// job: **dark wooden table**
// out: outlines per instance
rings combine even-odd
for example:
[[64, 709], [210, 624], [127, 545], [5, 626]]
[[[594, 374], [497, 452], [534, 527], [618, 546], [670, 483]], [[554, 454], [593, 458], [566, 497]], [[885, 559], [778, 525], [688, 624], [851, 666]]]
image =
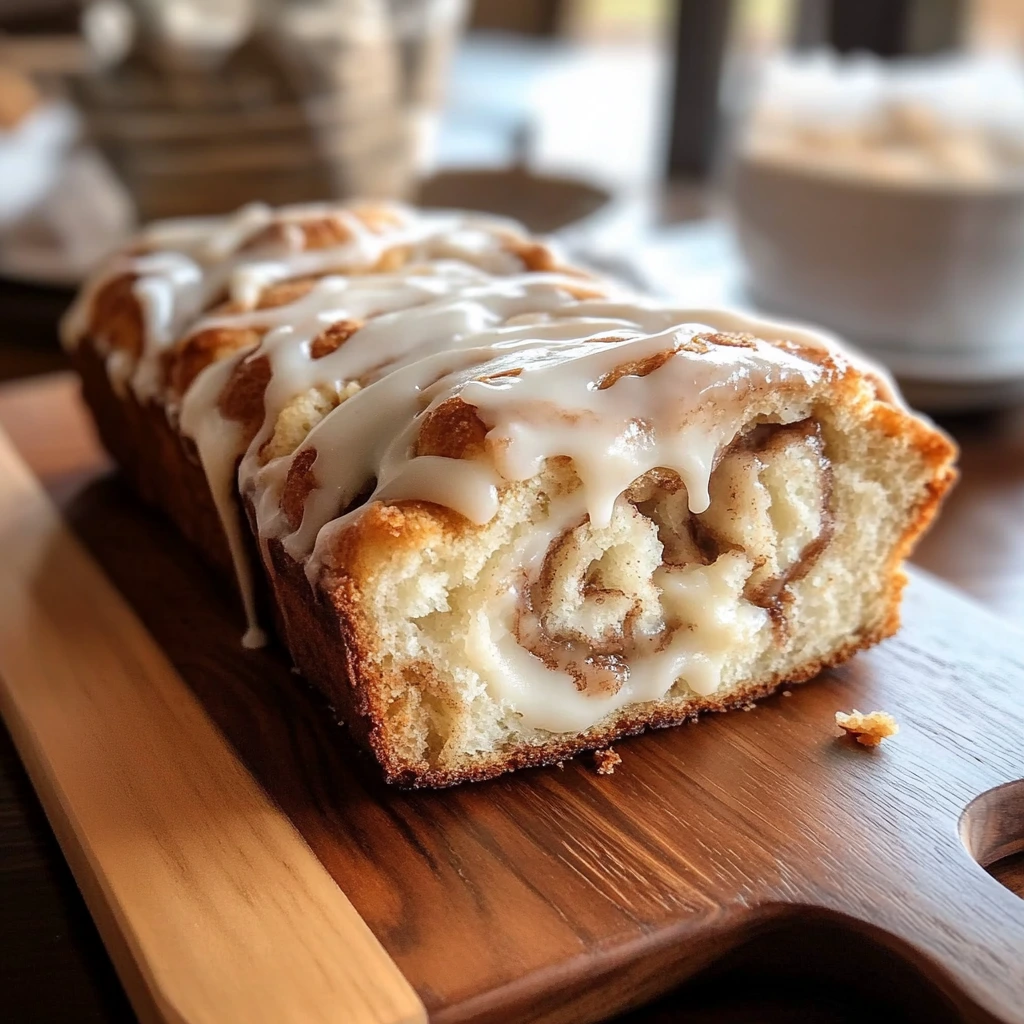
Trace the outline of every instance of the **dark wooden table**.
[[[0, 987], [8, 1020], [41, 1022], [121, 1021], [135, 1019], [6, 733], [0, 736]], [[963, 443], [963, 479], [943, 518], [920, 549], [918, 562], [962, 586], [990, 607], [1020, 624], [1024, 615], [1024, 412], [955, 421], [947, 424]], [[843, 973], [843, 950], [837, 947], [833, 972], [819, 970], [814, 978], [799, 977], [793, 970], [779, 975], [777, 951], [754, 948], [742, 951], [708, 977], [690, 985], [662, 1003], [629, 1018], [635, 1023], [657, 1021], [853, 1021], [862, 1015], [855, 998], [842, 996], [831, 982]], [[54, 374], [0, 386], [0, 422], [50, 487], [62, 492], [78, 485], [76, 466], [95, 459], [95, 444], [77, 403], [75, 381], [67, 374]], [[1001, 864], [994, 872], [1010, 887], [1024, 896], [1024, 855]], [[829, 935], [803, 936], [799, 941], [828, 948]], [[786, 950], [786, 961], [799, 971], [800, 949]]]

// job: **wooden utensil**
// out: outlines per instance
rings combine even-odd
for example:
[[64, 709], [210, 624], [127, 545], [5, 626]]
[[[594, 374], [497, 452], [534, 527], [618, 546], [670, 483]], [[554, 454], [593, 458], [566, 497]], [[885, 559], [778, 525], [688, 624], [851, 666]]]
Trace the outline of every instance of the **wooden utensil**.
[[[808, 942], [825, 931], [848, 944], [850, 974], [882, 961], [929, 993], [927, 1020], [1024, 1022], [1024, 904], [977, 863], [1024, 848], [1024, 663], [1019, 634], [930, 578], [916, 574], [906, 598], [905, 628], [896, 639], [807, 685], [758, 706], [619, 744], [623, 763], [613, 777], [599, 777], [585, 760], [443, 792], [403, 793], [380, 786], [279, 651], [243, 652], [238, 615], [173, 531], [125, 492], [90, 442], [55, 457], [55, 430], [85, 433], [81, 410], [27, 401], [5, 423], [32, 463], [42, 467], [61, 508], [59, 516], [9, 446], [0, 457], [0, 557], [3, 561], [0, 660], [4, 714], [136, 1004], [177, 1020], [382, 1020], [483, 1021], [591, 1021], [651, 998], [754, 937], [773, 936], [809, 959]], [[890, 710], [901, 723], [901, 734], [872, 751], [833, 736], [835, 710]], [[862, 995], [868, 1011], [888, 998], [884, 989]]]

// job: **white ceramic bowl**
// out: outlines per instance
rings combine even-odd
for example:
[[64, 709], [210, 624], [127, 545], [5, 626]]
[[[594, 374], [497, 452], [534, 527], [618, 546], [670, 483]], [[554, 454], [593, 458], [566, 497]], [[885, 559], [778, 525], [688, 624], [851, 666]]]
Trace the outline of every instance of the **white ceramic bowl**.
[[758, 303], [770, 311], [820, 323], [872, 349], [923, 353], [1024, 349], [1024, 185], [989, 188], [884, 183], [740, 157], [734, 167], [732, 186], [735, 222], [749, 287]]

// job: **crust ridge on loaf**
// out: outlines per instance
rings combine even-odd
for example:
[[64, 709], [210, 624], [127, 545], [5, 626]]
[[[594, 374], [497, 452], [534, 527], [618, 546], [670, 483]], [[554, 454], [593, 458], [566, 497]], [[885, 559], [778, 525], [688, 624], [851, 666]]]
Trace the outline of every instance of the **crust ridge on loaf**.
[[466, 215], [418, 213], [401, 206], [247, 207], [232, 218], [156, 225], [96, 272], [69, 315], [64, 335], [103, 440], [143, 495], [167, 511], [212, 563], [237, 580], [249, 620], [248, 643], [273, 623], [299, 669], [319, 687], [392, 783], [442, 787], [605, 747], [620, 736], [747, 704], [786, 683], [802, 682], [894, 632], [904, 578], [900, 566], [954, 479], [954, 447], [944, 435], [906, 409], [885, 377], [825, 335], [721, 310], [678, 309], [645, 299], [563, 264], [557, 252], [506, 222]]

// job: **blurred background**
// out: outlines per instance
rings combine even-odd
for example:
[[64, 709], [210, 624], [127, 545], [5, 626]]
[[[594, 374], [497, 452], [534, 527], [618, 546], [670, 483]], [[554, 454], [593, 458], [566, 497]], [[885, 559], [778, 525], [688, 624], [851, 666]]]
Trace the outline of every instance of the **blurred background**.
[[878, 355], [905, 381], [914, 402], [940, 410], [1006, 405], [1024, 394], [1024, 99], [1024, 2], [1011, 0], [0, 0], [0, 297], [15, 315], [0, 335], [0, 377], [47, 368], [56, 362], [52, 314], [91, 264], [142, 220], [224, 212], [252, 200], [282, 203], [359, 195], [495, 211], [560, 237], [573, 258], [688, 305], [746, 305], [832, 327]]
[[32, 351], [0, 356], [0, 375], [47, 367], [55, 360], [52, 312], [91, 264], [142, 220], [228, 211], [247, 201], [295, 202], [355, 195], [389, 197], [511, 214], [536, 231], [557, 233], [574, 258], [686, 305], [743, 305], [825, 324], [873, 352], [906, 381], [913, 401], [937, 409], [1006, 405], [1024, 396], [1024, 4], [1019, 0], [290, 0], [0, 0], [0, 295], [16, 299], [16, 338], [5, 328], [0, 343]]

